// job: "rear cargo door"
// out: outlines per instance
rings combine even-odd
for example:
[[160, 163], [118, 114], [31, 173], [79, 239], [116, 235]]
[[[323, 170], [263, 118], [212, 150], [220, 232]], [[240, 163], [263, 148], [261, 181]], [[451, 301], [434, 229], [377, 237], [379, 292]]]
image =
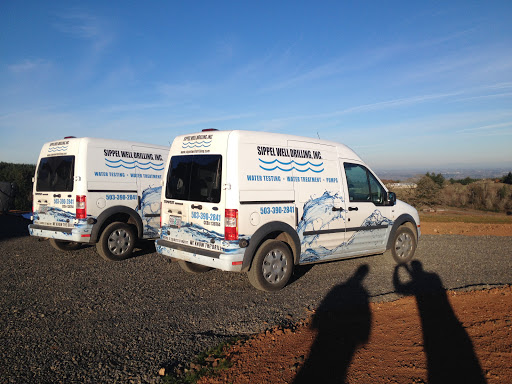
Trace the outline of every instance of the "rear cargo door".
[[163, 151], [151, 147], [141, 146], [132, 146], [131, 173], [133, 173], [137, 180], [137, 189], [138, 201], [137, 210], [141, 216], [144, 227], [143, 234], [145, 238], [154, 238], [159, 236], [160, 217], [161, 183], [163, 172], [165, 165]]
[[224, 238], [224, 205], [222, 199], [222, 185], [223, 159], [221, 154], [188, 154], [172, 156], [166, 182], [165, 205], [167, 212], [165, 212], [169, 225], [180, 239], [186, 241], [186, 245], [217, 251], [222, 249], [220, 243]]
[[75, 217], [75, 166], [77, 161], [78, 143], [66, 141], [52, 142], [43, 148], [36, 172], [34, 190], [34, 224], [64, 228], [72, 228]]

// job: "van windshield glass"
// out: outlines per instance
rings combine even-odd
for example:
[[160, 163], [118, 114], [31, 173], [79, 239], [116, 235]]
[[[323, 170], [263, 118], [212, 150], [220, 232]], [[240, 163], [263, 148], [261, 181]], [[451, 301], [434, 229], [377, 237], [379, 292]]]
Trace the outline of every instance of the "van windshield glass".
[[181, 156], [172, 156], [167, 178], [166, 199], [172, 199], [202, 202], [218, 203], [220, 201], [221, 193], [222, 155], [185, 155]]
[[73, 190], [74, 168], [75, 156], [58, 156], [52, 157], [42, 158], [39, 164], [37, 172], [36, 190], [42, 192], [55, 192], [59, 191], [70, 192], [74, 191]]

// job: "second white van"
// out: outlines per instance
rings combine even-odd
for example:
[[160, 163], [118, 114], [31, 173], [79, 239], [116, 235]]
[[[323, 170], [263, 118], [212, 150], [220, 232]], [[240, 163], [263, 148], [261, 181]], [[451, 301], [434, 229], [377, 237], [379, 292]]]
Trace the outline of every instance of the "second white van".
[[33, 194], [33, 222], [29, 227], [30, 235], [49, 239], [53, 247], [59, 250], [69, 251], [77, 249], [85, 244], [96, 244], [99, 255], [108, 260], [123, 260], [130, 256], [137, 240], [158, 238], [160, 228], [160, 201], [162, 176], [169, 150], [169, 147], [126, 141], [83, 137], [83, 138], [69, 137], [49, 142], [43, 145], [39, 158], [34, 179]]

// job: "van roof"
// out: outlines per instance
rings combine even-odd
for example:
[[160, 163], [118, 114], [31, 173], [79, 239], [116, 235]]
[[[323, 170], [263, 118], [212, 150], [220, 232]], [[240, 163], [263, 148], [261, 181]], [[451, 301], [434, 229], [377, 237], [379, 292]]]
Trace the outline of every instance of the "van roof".
[[305, 142], [318, 145], [335, 146], [339, 157], [347, 159], [357, 160], [362, 162], [362, 159], [349, 147], [343, 144], [331, 141], [302, 136], [268, 132], [258, 131], [234, 130], [221, 131], [217, 131], [197, 132], [180, 135], [176, 137], [177, 140], [187, 137], [202, 135], [225, 136], [236, 140], [267, 144], [275, 146], [288, 146], [288, 141]]
[[118, 145], [120, 144], [126, 146], [131, 146], [135, 145], [142, 146], [158, 147], [168, 149], [170, 146], [165, 146], [154, 144], [137, 142], [124, 140], [108, 139], [103, 138], [85, 137], [67, 137], [69, 138], [56, 139], [45, 143], [44, 145], [48, 145], [52, 143], [63, 141], [81, 141], [89, 143], [106, 145]]

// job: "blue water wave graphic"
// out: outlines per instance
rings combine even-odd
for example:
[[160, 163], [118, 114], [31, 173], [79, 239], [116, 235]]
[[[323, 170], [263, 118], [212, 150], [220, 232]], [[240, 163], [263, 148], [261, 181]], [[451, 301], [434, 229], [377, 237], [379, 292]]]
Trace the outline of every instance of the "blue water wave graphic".
[[143, 230], [144, 237], [150, 238], [154, 238], [159, 237], [159, 218], [151, 217], [147, 217], [147, 215], [160, 215], [160, 202], [162, 187], [160, 186], [147, 188], [143, 191], [140, 203], [140, 209], [137, 209], [143, 220], [144, 229]]
[[204, 227], [194, 223], [182, 222], [181, 227], [179, 228], [172, 227], [165, 225], [162, 228], [161, 238], [165, 238], [165, 236], [170, 236], [182, 240], [191, 241], [195, 243], [219, 244], [222, 248], [222, 253], [228, 254], [240, 251], [239, 242], [240, 239], [245, 239], [249, 241], [249, 237], [239, 234], [239, 240], [233, 241], [224, 240], [224, 235], [218, 232], [209, 230]]
[[[151, 169], [157, 171], [162, 171], [164, 168], [164, 162], [158, 163], [148, 162], [144, 163], [137, 161], [132, 161], [130, 162], [120, 159], [116, 161], [107, 159], [105, 159], [106, 163], [105, 163], [108, 167], [113, 168], [118, 168], [122, 167], [126, 169], [133, 169], [137, 168], [143, 170], [147, 170]], [[112, 165], [112, 164], [120, 163], [117, 165]]]
[[57, 152], [62, 152], [67, 151], [68, 147], [69, 146], [55, 146], [57, 147], [52, 147], [48, 149], [49, 154], [50, 153]]
[[[374, 230], [355, 232], [349, 239], [346, 239], [334, 248], [330, 249], [323, 246], [319, 240], [319, 235], [304, 235], [304, 231], [317, 231], [327, 229], [337, 221], [342, 219], [345, 224], [346, 218], [342, 211], [331, 211], [335, 200], [340, 199], [343, 203], [343, 197], [337, 193], [333, 194], [326, 190], [322, 196], [311, 199], [304, 204], [304, 212], [301, 220], [298, 225], [297, 230], [302, 246], [302, 251], [300, 257], [300, 262], [302, 263], [318, 261], [333, 255], [337, 254], [341, 255], [343, 252], [350, 251], [350, 246], [356, 241], [361, 232], [365, 232], [366, 237]], [[393, 221], [383, 216], [380, 210], [376, 209], [362, 222], [361, 227], [366, 227], [387, 224], [388, 226], [393, 224]]]
[[202, 141], [190, 142], [182, 143], [182, 148], [186, 149], [190, 148], [209, 147], [211, 144], [211, 140], [204, 140], [206, 141]]
[[[288, 162], [283, 162], [275, 158], [273, 161], [265, 161], [261, 159], [257, 159], [262, 163], [266, 165], [271, 165], [277, 163], [284, 166], [291, 167], [289, 168], [283, 168], [278, 165], [272, 168], [267, 168], [261, 165], [258, 166], [265, 171], [273, 171], [278, 169], [282, 171], [287, 172], [294, 170], [300, 172], [304, 172], [311, 171], [316, 173], [320, 173], [324, 171], [325, 168], [319, 169], [319, 167], [323, 166], [323, 162], [319, 163], [320, 164], [315, 164], [307, 160], [305, 163], [300, 163], [293, 160]], [[296, 167], [304, 167], [310, 165], [310, 168], [302, 169]]]

